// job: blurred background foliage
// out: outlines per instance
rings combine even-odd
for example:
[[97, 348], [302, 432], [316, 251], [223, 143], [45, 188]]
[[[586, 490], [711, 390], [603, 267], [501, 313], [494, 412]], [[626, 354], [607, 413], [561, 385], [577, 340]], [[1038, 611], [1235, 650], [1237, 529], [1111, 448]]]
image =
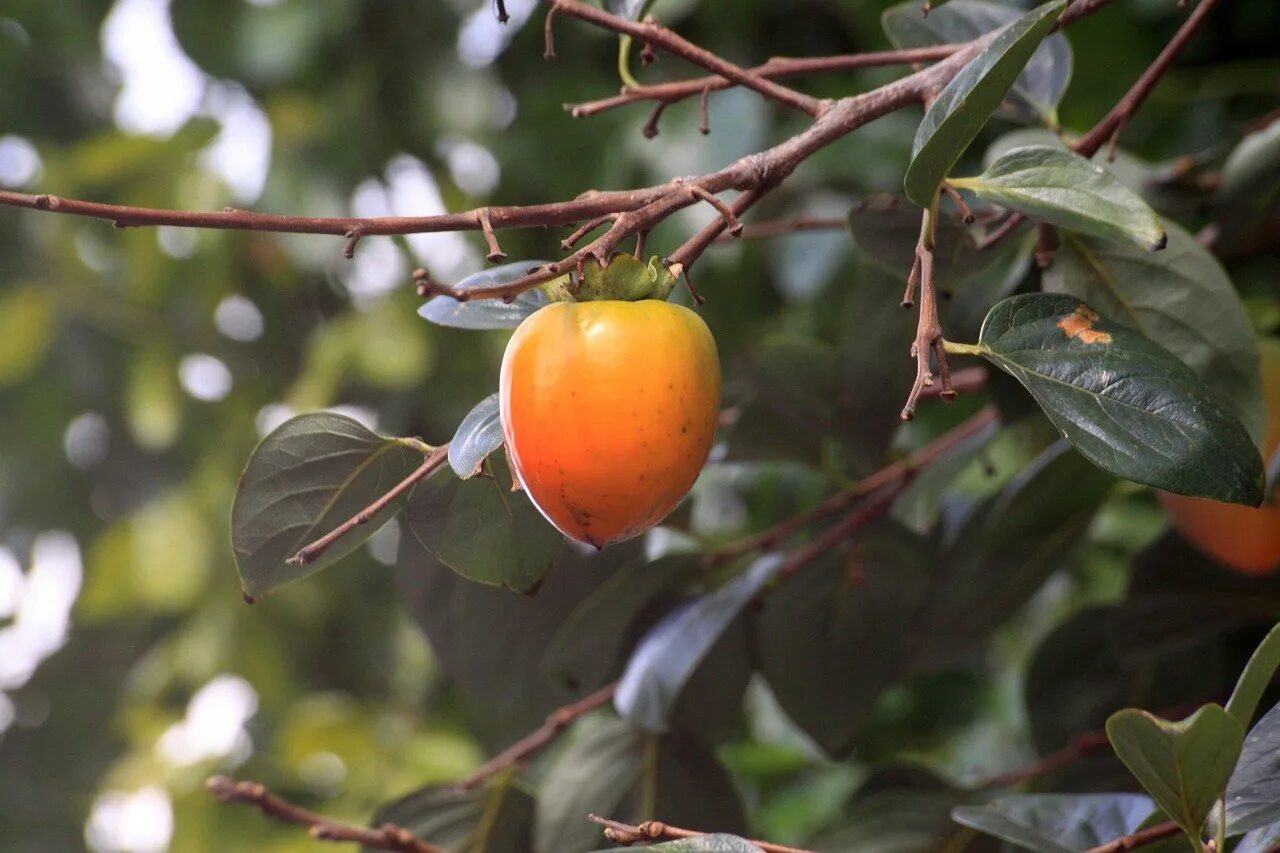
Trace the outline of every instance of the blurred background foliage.
[[[469, 584], [434, 566], [406, 565], [395, 578], [396, 524], [339, 566], [246, 607], [241, 600], [227, 532], [234, 483], [258, 438], [292, 413], [334, 406], [384, 433], [444, 441], [473, 404], [494, 390], [505, 334], [442, 330], [419, 320], [408, 274], [418, 264], [451, 281], [483, 265], [483, 242], [469, 234], [366, 239], [348, 262], [337, 238], [110, 227], [102, 223], [4, 209], [0, 214], [0, 840], [5, 850], [314, 850], [306, 834], [215, 803], [201, 787], [208, 773], [232, 769], [329, 813], [359, 821], [414, 787], [458, 778], [575, 694], [539, 669], [542, 650], [575, 603], [641, 547], [620, 546], [598, 566], [561, 566], [535, 601]], [[696, 102], [668, 109], [658, 139], [641, 138], [644, 106], [573, 121], [562, 105], [616, 92], [616, 40], [572, 21], [557, 25], [558, 60], [542, 62], [541, 14], [517, 0], [505, 30], [478, 0], [10, 0], [0, 11], [0, 185], [134, 205], [332, 215], [427, 214], [493, 203], [536, 203], [704, 171], [784, 138], [800, 124], [747, 92], [714, 95], [710, 137], [697, 134]], [[1157, 709], [1222, 696], [1263, 624], [1280, 614], [1277, 582], [1239, 579], [1173, 540], [1150, 492], [1121, 485], [1071, 515], [1071, 542], [1006, 609], [988, 591], [980, 558], [938, 604], [947, 633], [914, 637], [913, 654], [935, 657], [916, 677], [853, 691], [866, 707], [828, 707], [831, 752], [853, 756], [830, 761], [749, 669], [771, 652], [747, 647], [761, 632], [727, 633], [707, 663], [716, 678], [680, 717], [703, 746], [673, 745], [685, 757], [713, 749], [741, 801], [701, 811], [777, 841], [809, 841], [824, 850], [935, 850], [958, 833], [946, 810], [970, 795], [955, 786], [1033, 761], [1129, 702]], [[926, 405], [917, 423], [897, 430], [896, 413], [909, 381], [909, 318], [895, 311], [900, 283], [837, 231], [712, 247], [697, 275], [741, 421], [674, 523], [707, 544], [728, 541], [809, 506], [832, 482], [876, 468], [887, 450], [916, 447], [978, 407]], [[1177, 157], [1219, 164], [1252, 121], [1278, 104], [1280, 12], [1273, 0], [1237, 0], [1220, 8], [1124, 135], [1162, 210], [1193, 229], [1208, 220], [1203, 194], [1165, 176]], [[655, 10], [688, 37], [739, 62], [887, 48], [878, 19], [888, 0], [667, 0]], [[1170, 0], [1126, 0], [1072, 29], [1074, 79], [1059, 113], [1065, 129], [1083, 131], [1108, 109], [1163, 46], [1183, 15]], [[918, 112], [885, 117], [813, 159], [754, 216], [839, 215], [865, 194], [899, 189]], [[894, 509], [897, 521], [920, 533], [995, 493], [1053, 439], [1038, 417], [1001, 431], [984, 453], [958, 458], [946, 497], [925, 479]], [[1280, 325], [1280, 256], [1243, 257], [1230, 270], [1263, 333]], [[956, 295], [948, 328], [968, 340], [994, 295], [1033, 274], [1016, 257]], [[1124, 779], [1115, 760], [1094, 755], [1045, 782], [1056, 790], [1096, 790]], [[873, 87], [901, 70], [873, 70], [804, 80], [805, 90], [831, 96]], [[779, 639], [782, 671], [806, 646], [774, 600], [752, 619]], [[512, 258], [553, 256], [563, 234], [532, 230], [501, 235]], [[1016, 517], [981, 543], [992, 562], [1040, 532]], [[658, 229], [650, 246], [668, 252], [712, 214], [693, 208]], [[787, 594], [801, 607], [844, 567], [834, 558]], [[884, 655], [887, 640], [871, 631], [849, 652], [857, 660]], [[613, 723], [600, 719], [561, 748], [581, 751]], [[996, 385], [1010, 423], [1024, 400]], [[688, 74], [663, 58], [646, 78]], [[566, 772], [553, 750], [533, 774]]]

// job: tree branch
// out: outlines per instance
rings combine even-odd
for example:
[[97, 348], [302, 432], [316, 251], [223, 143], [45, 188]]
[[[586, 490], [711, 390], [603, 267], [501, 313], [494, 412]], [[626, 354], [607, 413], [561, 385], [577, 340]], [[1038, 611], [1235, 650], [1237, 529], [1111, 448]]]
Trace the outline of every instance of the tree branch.
[[557, 709], [548, 715], [543, 725], [485, 763], [469, 776], [456, 785], [461, 791], [476, 787], [494, 775], [511, 766], [528, 760], [552, 742], [557, 736], [581, 717], [612, 701], [617, 683], [606, 686], [573, 703]]
[[359, 526], [366, 524], [374, 518], [386, 507], [447, 462], [449, 442], [431, 451], [421, 466], [387, 492], [347, 521], [320, 538], [302, 548], [285, 562], [294, 565], [307, 565], [322, 556], [333, 544]]
[[1122, 853], [1140, 848], [1174, 836], [1182, 831], [1180, 826], [1171, 820], [1114, 840], [1110, 842], [1089, 849], [1084, 853]]
[[824, 112], [829, 103], [777, 83], [751, 70], [740, 67], [690, 42], [671, 30], [653, 21], [636, 22], [576, 0], [544, 0], [556, 11], [593, 24], [601, 28], [627, 35], [648, 45], [702, 67], [736, 84], [753, 90], [778, 103], [798, 110], [816, 118]]
[[298, 806], [272, 793], [261, 783], [236, 780], [227, 776], [212, 776], [206, 782], [206, 787], [221, 803], [236, 803], [254, 806], [271, 819], [308, 828], [310, 836], [318, 840], [360, 844], [370, 848], [405, 853], [447, 853], [444, 848], [419, 839], [408, 830], [394, 824], [386, 824], [376, 829], [356, 825], [333, 819]]
[[[587, 819], [604, 827], [605, 839], [624, 846], [629, 846], [638, 842], [647, 842], [667, 839], [674, 840], [700, 837], [710, 833], [672, 826], [659, 821], [646, 821], [638, 825], [632, 825], [612, 820], [592, 814]], [[765, 841], [753, 840], [749, 842], [767, 853], [815, 853], [811, 851]]]
[[952, 384], [937, 306], [937, 293], [934, 272], [934, 241], [938, 211], [938, 200], [936, 194], [933, 203], [923, 214], [921, 232], [916, 251], [916, 257], [902, 305], [909, 307], [913, 299], [913, 286], [918, 279], [920, 295], [920, 306], [916, 337], [911, 348], [911, 355], [917, 362], [916, 377], [901, 415], [903, 420], [913, 419], [917, 403], [923, 391], [934, 383], [931, 358], [936, 359], [941, 380], [941, 388], [937, 394], [945, 401], [952, 401], [957, 396]]

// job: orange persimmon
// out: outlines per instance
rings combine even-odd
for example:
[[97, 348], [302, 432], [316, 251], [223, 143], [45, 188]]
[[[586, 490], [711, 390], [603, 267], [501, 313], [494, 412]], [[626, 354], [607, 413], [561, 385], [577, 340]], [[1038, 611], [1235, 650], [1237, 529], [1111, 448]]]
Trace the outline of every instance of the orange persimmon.
[[[1262, 507], [1254, 508], [1164, 493], [1160, 493], [1159, 498], [1180, 534], [1205, 554], [1243, 574], [1264, 575], [1280, 569], [1280, 508], [1273, 495]], [[1280, 346], [1272, 341], [1261, 342], [1262, 387], [1268, 410], [1268, 431], [1262, 447], [1264, 461], [1270, 461], [1280, 445]]]
[[506, 348], [500, 375], [500, 418], [513, 470], [534, 504], [566, 536], [599, 547], [639, 535], [669, 515], [689, 491], [708, 457], [718, 421], [722, 378], [714, 340], [704, 321], [688, 308], [654, 299], [635, 301], [555, 302], [523, 320]]

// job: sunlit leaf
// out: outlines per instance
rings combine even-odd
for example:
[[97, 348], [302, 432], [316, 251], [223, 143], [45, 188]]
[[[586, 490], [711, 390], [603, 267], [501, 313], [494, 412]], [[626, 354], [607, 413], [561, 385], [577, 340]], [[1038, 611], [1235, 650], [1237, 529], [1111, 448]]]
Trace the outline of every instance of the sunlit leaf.
[[[467, 329], [480, 330], [515, 328], [527, 317], [551, 301], [540, 288], [532, 288], [517, 295], [509, 302], [499, 299], [483, 299], [460, 302], [447, 294], [435, 296], [422, 305], [418, 313], [425, 319], [438, 325]], [[511, 263], [487, 269], [467, 277], [454, 286], [463, 290], [502, 285], [523, 277], [550, 262], [536, 260]]]
[[493, 394], [478, 403], [461, 422], [450, 444], [448, 456], [451, 467], [460, 478], [467, 479], [478, 474], [485, 459], [503, 445], [503, 433], [500, 417], [498, 394]]

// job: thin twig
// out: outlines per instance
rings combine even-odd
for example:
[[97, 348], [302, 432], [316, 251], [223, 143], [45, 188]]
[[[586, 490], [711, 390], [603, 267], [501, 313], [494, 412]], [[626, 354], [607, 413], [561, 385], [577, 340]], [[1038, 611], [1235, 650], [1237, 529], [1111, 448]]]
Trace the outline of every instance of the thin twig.
[[[911, 355], [917, 362], [916, 377], [901, 415], [903, 420], [913, 419], [917, 402], [925, 388], [934, 384], [931, 358], [936, 359], [942, 387], [938, 394], [945, 402], [955, 400], [956, 393], [952, 385], [937, 304], [937, 291], [934, 276], [934, 243], [937, 215], [937, 196], [930, 207], [924, 211], [920, 236], [916, 250], [919, 274], [920, 305], [916, 336], [911, 348]], [[907, 296], [911, 295], [910, 283]]]
[[690, 188], [690, 192], [697, 198], [705, 201], [716, 209], [722, 215], [726, 228], [731, 236], [737, 237], [742, 234], [743, 226], [732, 209], [716, 196], [695, 185]]
[[841, 543], [854, 537], [868, 526], [888, 513], [896, 497], [914, 477], [915, 468], [903, 472], [896, 483], [888, 484], [856, 506], [845, 517], [789, 556], [786, 562], [779, 571], [777, 576], [780, 581], [792, 577], [802, 569]]
[[206, 782], [206, 788], [222, 803], [236, 803], [254, 806], [271, 819], [308, 828], [310, 836], [318, 840], [359, 844], [375, 849], [408, 853], [446, 853], [445, 849], [418, 838], [405, 828], [394, 824], [385, 824], [375, 829], [348, 823], [327, 817], [296, 805], [271, 792], [261, 783], [236, 780], [227, 776], [212, 776]]
[[[843, 230], [848, 226], [844, 217], [827, 217], [799, 216], [788, 219], [759, 222], [745, 225], [740, 235], [742, 239], [762, 239], [788, 235], [793, 233], [809, 231]], [[722, 236], [714, 242], [727, 242], [727, 238]]]
[[[588, 820], [603, 826], [605, 838], [624, 847], [640, 842], [656, 841], [665, 839], [676, 840], [700, 837], [711, 833], [672, 826], [656, 820], [646, 821], [638, 825], [632, 825], [590, 814]], [[811, 851], [765, 841], [753, 840], [749, 842], [767, 853], [815, 853]]]
[[333, 544], [359, 526], [366, 524], [378, 515], [382, 510], [447, 462], [449, 444], [445, 443], [431, 452], [421, 466], [379, 498], [342, 524], [327, 534], [302, 548], [285, 562], [294, 565], [307, 565], [322, 556]]
[[528, 760], [549, 744], [563, 731], [584, 715], [612, 701], [616, 687], [616, 683], [602, 688], [575, 702], [557, 709], [548, 715], [543, 725], [500, 753], [457, 784], [458, 789], [467, 790], [478, 786], [489, 778], [507, 768]]
[[544, 59], [550, 61], [556, 58], [554, 35], [554, 21], [557, 10], [554, 6], [549, 8], [544, 23]]
[[1009, 787], [1036, 779], [1069, 765], [1087, 755], [1110, 751], [1110, 742], [1105, 731], [1089, 731], [1076, 736], [1064, 747], [1039, 759], [1029, 766], [989, 777], [977, 783], [975, 787], [988, 789]]
[[1174, 836], [1182, 831], [1181, 827], [1173, 821], [1168, 821], [1114, 840], [1110, 842], [1089, 849], [1084, 853], [1122, 853], [1140, 848]]

